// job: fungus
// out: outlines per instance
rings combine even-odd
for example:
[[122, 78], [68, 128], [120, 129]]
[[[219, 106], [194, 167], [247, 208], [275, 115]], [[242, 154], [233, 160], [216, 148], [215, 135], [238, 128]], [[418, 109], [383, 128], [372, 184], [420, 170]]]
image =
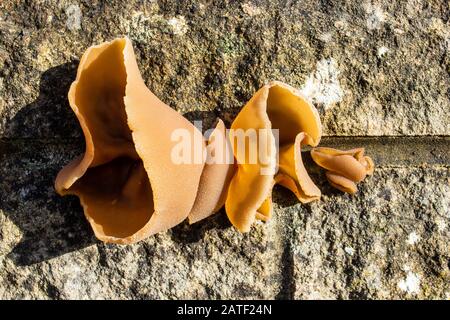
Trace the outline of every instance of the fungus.
[[[302, 162], [301, 148], [306, 145], [316, 147], [321, 139], [322, 130], [318, 112], [295, 88], [275, 80], [259, 89], [242, 109], [232, 124], [230, 135], [220, 119], [206, 142], [200, 131], [185, 118], [157, 98], [146, 86], [140, 74], [130, 40], [125, 37], [91, 47], [84, 54], [79, 64], [76, 79], [71, 85], [68, 96], [70, 105], [78, 119], [85, 137], [85, 153], [73, 160], [60, 171], [55, 182], [55, 190], [62, 195], [70, 194], [78, 196], [87, 218], [97, 238], [105, 242], [130, 244], [177, 225], [187, 217], [190, 223], [195, 223], [217, 212], [224, 204], [228, 218], [239, 231], [248, 232], [256, 219], [267, 221], [272, 217], [272, 188], [277, 183], [291, 190], [303, 204], [320, 198], [321, 193], [309, 176]], [[356, 193], [356, 183], [373, 173], [374, 165], [370, 157], [364, 156], [364, 148], [343, 151], [329, 148], [315, 148], [311, 152], [313, 160], [320, 166], [328, 170], [326, 174], [328, 181], [335, 187], [345, 192]], [[181, 149], [190, 153], [188, 161], [175, 161], [174, 156], [179, 146], [173, 136], [180, 129], [187, 143]]]
[[[232, 124], [232, 133], [230, 137], [238, 167], [231, 181], [225, 205], [227, 214], [233, 225], [242, 232], [248, 232], [255, 219], [268, 220], [272, 214], [272, 205], [271, 194], [274, 183], [278, 183], [292, 190], [302, 202], [308, 202], [320, 198], [320, 191], [309, 177], [304, 167], [301, 158], [300, 145], [306, 145], [317, 146], [321, 137], [321, 122], [317, 111], [295, 88], [280, 82], [275, 81], [261, 87], [242, 109]], [[241, 141], [243, 134], [246, 142], [243, 152], [239, 147], [239, 138]], [[251, 154], [255, 149], [259, 151], [256, 161], [252, 161]], [[276, 175], [276, 169], [280, 157], [280, 171]], [[276, 146], [277, 137], [280, 145], [279, 154]], [[252, 136], [253, 129], [256, 133]]]
[[190, 224], [197, 222], [215, 213], [224, 205], [230, 180], [234, 172], [234, 159], [233, 155], [227, 134], [226, 128], [222, 120], [218, 119], [218, 123], [208, 139], [207, 150], [207, 158], [205, 166], [202, 173], [196, 199], [188, 218]]
[[317, 186], [314, 183], [309, 176], [303, 164], [301, 156], [301, 142], [306, 138], [306, 133], [302, 132], [296, 136], [294, 144], [289, 144], [280, 148], [279, 163], [279, 171], [275, 178], [275, 182], [291, 190], [296, 195], [300, 202], [305, 203], [320, 199], [321, 193]]
[[76, 79], [72, 84], [68, 96], [70, 105], [78, 119], [84, 134], [86, 146], [85, 153], [71, 162], [59, 172], [55, 182], [55, 188], [60, 195], [72, 194], [79, 197], [86, 216], [97, 238], [106, 242], [127, 244], [136, 242], [148, 236], [175, 226], [187, 217], [194, 203], [204, 163], [174, 163], [171, 158], [171, 151], [175, 143], [170, 137], [175, 129], [185, 130], [198, 147], [205, 149], [202, 134], [185, 118], [157, 98], [145, 85], [138, 68], [131, 42], [128, 38], [120, 38], [89, 48], [84, 54], [79, 64]]
[[330, 184], [341, 191], [353, 194], [357, 191], [356, 183], [361, 181], [368, 175], [372, 175], [374, 170], [374, 164], [371, 158], [364, 155], [364, 148], [358, 148], [345, 151], [326, 147], [318, 147], [311, 150], [311, 156], [315, 163], [321, 167], [327, 169], [326, 176]]

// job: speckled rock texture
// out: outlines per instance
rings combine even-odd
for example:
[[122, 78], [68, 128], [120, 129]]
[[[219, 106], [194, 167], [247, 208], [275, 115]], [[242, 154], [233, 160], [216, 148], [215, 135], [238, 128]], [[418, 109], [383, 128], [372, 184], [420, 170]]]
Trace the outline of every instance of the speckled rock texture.
[[[174, 1], [36, 1], [0, 1], [0, 299], [110, 299], [202, 298], [355, 299], [450, 299], [450, 12], [448, 0], [371, 1]], [[274, 191], [275, 215], [269, 223], [257, 223], [248, 234], [240, 234], [231, 226], [223, 212], [192, 226], [185, 223], [132, 246], [106, 245], [97, 241], [84, 218], [77, 198], [56, 196], [52, 183], [59, 169], [83, 150], [82, 132], [68, 104], [67, 92], [82, 54], [89, 46], [127, 34], [133, 42], [141, 71], [149, 88], [164, 101], [191, 120], [203, 119], [208, 126], [218, 115], [228, 124], [257, 89], [270, 80], [281, 80], [299, 88], [319, 109], [326, 137], [321, 144], [339, 147], [367, 146], [377, 165], [374, 176], [361, 183], [355, 197], [331, 189], [321, 172], [304, 153], [307, 168], [323, 192], [322, 200], [308, 205], [299, 204], [290, 192], [277, 186]]]

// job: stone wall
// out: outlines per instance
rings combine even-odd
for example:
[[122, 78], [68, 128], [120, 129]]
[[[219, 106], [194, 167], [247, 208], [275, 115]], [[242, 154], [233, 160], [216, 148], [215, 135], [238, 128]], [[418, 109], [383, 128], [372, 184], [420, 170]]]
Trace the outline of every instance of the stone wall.
[[[450, 298], [450, 75], [450, 8], [446, 0], [370, 1], [288, 1], [108, 1], [23, 1], [5, 0], [0, 3], [0, 298], [123, 298], [297, 298]], [[127, 34], [133, 41], [139, 65], [148, 87], [164, 101], [190, 119], [202, 119], [210, 123], [218, 116], [228, 124], [257, 89], [270, 80], [281, 80], [301, 89], [319, 109], [324, 128], [323, 146], [343, 147], [365, 146], [377, 165], [374, 176], [361, 183], [355, 196], [346, 195], [331, 188], [324, 180], [324, 173], [314, 166], [304, 153], [308, 169], [323, 191], [322, 201], [306, 205], [299, 204], [291, 193], [277, 186], [274, 191], [275, 213], [272, 221], [255, 225], [249, 234], [240, 234], [229, 223], [224, 212], [192, 226], [185, 223], [132, 246], [106, 245], [97, 241], [84, 218], [77, 197], [58, 197], [53, 190], [54, 178], [59, 169], [83, 150], [82, 133], [65, 97], [74, 78], [79, 59], [88, 46]]]

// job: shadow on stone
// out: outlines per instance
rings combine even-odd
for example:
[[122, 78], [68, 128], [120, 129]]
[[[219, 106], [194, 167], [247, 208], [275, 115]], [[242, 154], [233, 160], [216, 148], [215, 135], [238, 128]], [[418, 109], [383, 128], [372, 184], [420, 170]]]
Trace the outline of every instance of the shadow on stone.
[[295, 272], [294, 268], [295, 264], [292, 250], [291, 246], [288, 242], [283, 250], [282, 257], [282, 266], [281, 283], [281, 287], [279, 292], [274, 299], [278, 300], [290, 300], [295, 298]]
[[20, 109], [16, 115], [6, 123], [4, 138], [0, 141], [1, 147], [0, 170], [2, 178], [0, 182], [2, 193], [0, 201], [0, 208], [20, 230], [22, 239], [7, 256], [18, 265], [30, 265], [54, 258], [69, 252], [75, 251], [93, 244], [95, 240], [76, 197], [61, 197], [55, 193], [53, 186], [57, 172], [71, 159], [84, 151], [79, 125], [68, 104], [67, 95], [69, 87], [75, 77], [77, 62], [61, 65], [47, 70], [41, 77], [39, 96], [35, 101]]
[[206, 232], [212, 229], [226, 229], [232, 227], [232, 226], [226, 215], [224, 208], [222, 208], [219, 212], [209, 217], [194, 224], [190, 225], [187, 220], [171, 229], [170, 231], [172, 240], [178, 243], [184, 244], [195, 243], [200, 241], [203, 239]]
[[45, 139], [56, 139], [79, 138], [83, 136], [77, 120], [71, 109], [67, 98], [67, 94], [71, 84], [75, 78], [78, 61], [72, 61], [49, 69], [42, 74], [39, 86], [39, 95], [35, 101], [26, 106], [21, 108], [15, 115], [6, 125], [3, 137], [13, 139], [22, 138]]
[[[224, 120], [221, 116], [219, 112], [213, 111], [192, 111], [184, 114], [182, 115], [186, 118], [192, 123], [195, 124], [195, 122], [197, 122], [201, 121], [201, 128], [197, 128], [202, 130], [202, 133], [205, 133], [206, 130], [215, 128], [217, 122], [217, 118], [222, 118], [220, 119]], [[229, 124], [225, 123], [226, 126], [229, 127]]]

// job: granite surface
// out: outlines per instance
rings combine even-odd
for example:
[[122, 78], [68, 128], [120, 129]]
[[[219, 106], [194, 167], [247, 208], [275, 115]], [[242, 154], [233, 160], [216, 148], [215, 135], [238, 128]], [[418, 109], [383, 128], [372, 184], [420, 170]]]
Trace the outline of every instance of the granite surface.
[[[227, 298], [309, 299], [314, 298], [364, 299], [368, 298], [449, 299], [450, 295], [450, 12], [448, 0], [371, 1], [173, 1], [27, 1], [0, 1], [0, 298], [84, 299]], [[326, 137], [321, 144], [342, 147], [365, 146], [377, 165], [374, 176], [361, 183], [355, 196], [346, 195], [331, 188], [324, 179], [324, 174], [304, 154], [308, 170], [323, 191], [322, 201], [306, 205], [299, 204], [291, 193], [278, 186], [274, 189], [275, 212], [272, 222], [256, 224], [248, 234], [240, 234], [231, 226], [223, 212], [192, 226], [185, 223], [132, 246], [106, 245], [97, 241], [84, 218], [77, 198], [56, 196], [52, 183], [59, 169], [83, 150], [81, 130], [68, 105], [67, 92], [82, 54], [89, 46], [127, 34], [133, 42], [140, 69], [149, 88], [164, 101], [191, 120], [203, 119], [209, 124], [219, 115], [228, 125], [243, 105], [261, 85], [271, 80], [281, 80], [299, 88], [319, 109]]]

